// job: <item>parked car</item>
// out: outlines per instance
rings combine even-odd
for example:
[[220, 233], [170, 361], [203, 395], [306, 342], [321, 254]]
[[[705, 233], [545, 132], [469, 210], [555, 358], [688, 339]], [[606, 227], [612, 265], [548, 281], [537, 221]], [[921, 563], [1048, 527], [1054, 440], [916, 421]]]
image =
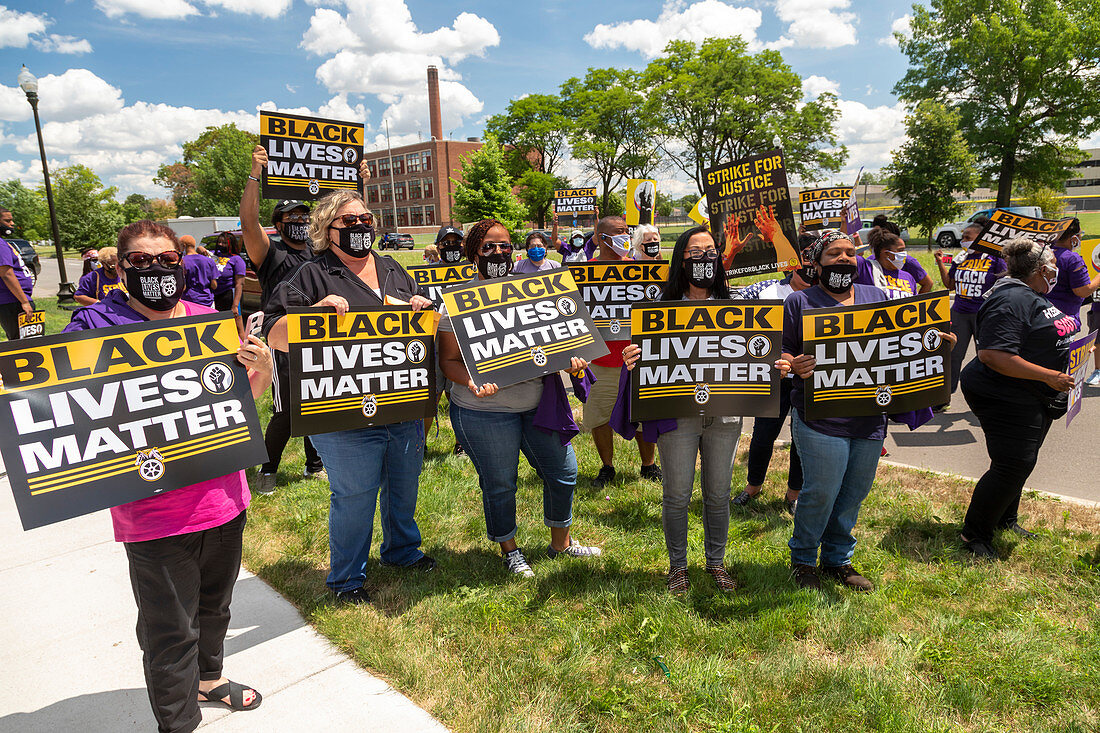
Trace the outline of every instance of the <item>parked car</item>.
[[[244, 246], [242, 230], [222, 231], [203, 237], [199, 244], [212, 253], [214, 247], [223, 236], [233, 238], [246, 265], [241, 302], [242, 315], [246, 318], [253, 312], [260, 310], [261, 306], [262, 290], [256, 274], [256, 268], [251, 261]], [[279, 237], [277, 230], [273, 228], [266, 228], [265, 231], [270, 239], [275, 239]]]
[[395, 233], [391, 232], [383, 235], [378, 248], [382, 250], [389, 249], [397, 250], [400, 249], [414, 249], [414, 240], [411, 234], [405, 233]]
[[[936, 229], [932, 238], [938, 246], [945, 249], [957, 247], [961, 241], [963, 228], [980, 217], [989, 217], [996, 209], [990, 208], [978, 211], [963, 221], [946, 224]], [[1039, 207], [1031, 206], [1015, 206], [1013, 207], [1004, 207], [1006, 210], [1026, 216], [1038, 218], [1043, 218], [1043, 213]]]
[[[557, 243], [554, 242], [551, 229], [532, 229], [516, 244], [516, 248], [521, 249], [525, 249], [526, 241], [527, 237], [533, 233], [538, 232], [544, 235], [547, 241], [551, 243], [551, 249], [556, 249]], [[559, 236], [566, 236], [569, 232], [563, 232], [563, 230], [559, 229]]]
[[6, 240], [17, 248], [24, 262], [32, 271], [36, 280], [41, 271], [41, 265], [39, 255], [29, 241], [24, 239], [13, 239]]
[[[867, 219], [862, 219], [862, 227], [859, 233], [862, 241], [865, 245], [869, 244], [869, 232], [872, 227], [871, 221]], [[909, 229], [902, 227], [900, 237], [908, 244], [910, 238]]]

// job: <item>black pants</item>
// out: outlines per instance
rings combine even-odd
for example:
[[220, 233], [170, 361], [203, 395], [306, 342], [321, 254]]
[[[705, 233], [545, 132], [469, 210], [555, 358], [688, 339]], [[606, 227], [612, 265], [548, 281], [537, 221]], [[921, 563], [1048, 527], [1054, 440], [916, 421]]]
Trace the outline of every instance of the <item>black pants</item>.
[[[780, 382], [780, 415], [776, 418], [758, 417], [754, 419], [754, 426], [747, 458], [747, 484], [753, 486], [760, 486], [764, 482], [773, 452], [775, 442], [786, 420], [791, 407], [791, 391], [793, 380], [783, 378]], [[790, 460], [787, 485], [790, 491], [800, 491], [803, 483], [803, 474], [802, 465], [796, 448], [792, 440], [790, 448]]]
[[185, 733], [194, 730], [202, 720], [197, 700], [199, 681], [217, 680], [222, 676], [223, 642], [229, 623], [232, 592], [240, 567], [246, 512], [242, 511], [237, 517], [218, 527], [192, 533], [142, 542], [125, 543], [132, 586], [138, 609], [137, 638], [142, 651], [147, 688], [153, 712], [162, 733]]
[[961, 313], [952, 309], [951, 314], [951, 331], [958, 339], [951, 352], [951, 393], [954, 394], [959, 384], [963, 362], [971, 341], [976, 340], [977, 332], [977, 313]]
[[18, 340], [19, 336], [18, 317], [23, 311], [21, 303], [10, 303], [0, 304], [0, 325], [3, 329], [8, 340]]
[[1016, 522], [1022, 489], [1036, 464], [1039, 450], [1053, 422], [1037, 398], [1019, 394], [991, 396], [968, 388], [967, 372], [973, 365], [963, 371], [962, 383], [963, 395], [979, 421], [985, 436], [990, 467], [977, 482], [964, 522], [963, 534], [967, 539], [990, 542], [996, 529], [1010, 526]]
[[233, 311], [234, 289], [230, 289], [214, 295], [214, 308], [218, 311], [222, 312], [227, 311]]
[[[282, 455], [291, 433], [289, 356], [284, 352], [273, 349], [274, 363], [273, 414], [264, 434], [269, 460], [261, 466], [261, 473], [277, 473]], [[304, 439], [304, 446], [306, 458], [306, 470], [312, 473], [323, 469], [323, 462], [307, 435]]]

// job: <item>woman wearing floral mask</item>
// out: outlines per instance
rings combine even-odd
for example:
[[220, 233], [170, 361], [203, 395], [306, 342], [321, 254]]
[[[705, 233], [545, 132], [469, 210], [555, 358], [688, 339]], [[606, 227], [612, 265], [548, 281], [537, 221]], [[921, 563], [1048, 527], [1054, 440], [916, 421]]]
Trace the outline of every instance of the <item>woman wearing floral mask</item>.
[[871, 228], [868, 238], [874, 259], [860, 257], [857, 262], [858, 270], [856, 283], [875, 286], [894, 299], [909, 297], [918, 293], [919, 287], [914, 277], [903, 268], [907, 258], [905, 242], [902, 238], [882, 228]]

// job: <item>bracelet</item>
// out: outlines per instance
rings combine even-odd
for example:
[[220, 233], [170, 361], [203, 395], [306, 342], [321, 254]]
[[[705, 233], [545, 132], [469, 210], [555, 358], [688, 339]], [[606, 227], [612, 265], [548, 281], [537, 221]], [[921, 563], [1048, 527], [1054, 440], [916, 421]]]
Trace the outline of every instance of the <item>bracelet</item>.
[[254, 176], [250, 175], [248, 175], [248, 179], [253, 181], [260, 182], [261, 182], [260, 179]]

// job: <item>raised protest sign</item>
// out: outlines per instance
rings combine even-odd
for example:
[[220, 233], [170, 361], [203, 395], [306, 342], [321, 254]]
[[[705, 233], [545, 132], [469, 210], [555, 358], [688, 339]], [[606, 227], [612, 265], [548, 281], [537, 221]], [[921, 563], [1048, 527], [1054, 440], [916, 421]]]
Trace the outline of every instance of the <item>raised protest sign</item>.
[[1069, 364], [1066, 372], [1074, 377], [1074, 385], [1069, 394], [1066, 421], [1067, 428], [1081, 410], [1084, 386], [1089, 366], [1092, 362], [1091, 353], [1097, 337], [1097, 332], [1093, 331], [1086, 336], [1071, 343]]
[[554, 207], [555, 215], [571, 215], [575, 217], [582, 215], [594, 215], [596, 210], [596, 188], [584, 188], [582, 189], [571, 189], [555, 190]]
[[699, 199], [691, 210], [687, 216], [700, 225], [709, 225], [709, 208], [707, 202], [707, 197], [704, 195]]
[[628, 229], [631, 234], [638, 225], [645, 224], [653, 224], [656, 201], [656, 181], [651, 179], [628, 179], [627, 184], [624, 216]]
[[852, 189], [848, 187], [802, 189], [799, 193], [799, 205], [801, 222], [802, 226], [811, 231], [829, 228], [840, 228], [844, 226], [843, 209]]
[[573, 277], [567, 269], [555, 269], [546, 272], [481, 281], [444, 290], [442, 295], [465, 366], [475, 384], [494, 383], [502, 387], [568, 368], [573, 355], [589, 361], [609, 353], [585, 307]]
[[860, 214], [857, 200], [855, 196], [855, 188], [853, 187], [850, 191], [842, 209], [842, 228], [845, 233], [849, 235], [853, 235], [862, 229], [862, 219]]
[[425, 289], [437, 309], [442, 305], [441, 291], [445, 288], [454, 285], [471, 281], [476, 273], [476, 268], [471, 262], [455, 265], [438, 264], [410, 265], [405, 268], [413, 277], [417, 284]]
[[342, 316], [330, 308], [289, 308], [287, 316], [291, 385], [291, 415], [292, 435], [301, 436], [388, 424], [427, 417], [435, 414], [435, 345], [436, 315], [434, 311], [413, 312], [409, 306], [378, 306], [352, 309]]
[[360, 186], [359, 163], [363, 156], [364, 128], [363, 123], [352, 123], [281, 113], [260, 111], [260, 143], [268, 153], [269, 162], [262, 175], [262, 194], [265, 199], [315, 199], [333, 190], [342, 189], [358, 190]]
[[808, 310], [802, 315], [804, 352], [817, 360], [813, 373], [805, 382], [807, 419], [866, 416], [905, 412], [948, 402], [950, 398], [949, 370], [951, 346], [938, 335], [949, 330], [950, 312], [948, 295], [942, 293], [921, 295], [885, 303]]
[[29, 315], [20, 311], [17, 322], [19, 333], [19, 338], [23, 339], [35, 337], [39, 337], [45, 335], [45, 312], [36, 310]]
[[631, 312], [632, 343], [641, 347], [640, 359], [631, 373], [630, 417], [633, 421], [682, 417], [749, 415], [775, 417], [779, 415], [779, 371], [773, 367], [781, 352], [783, 310], [782, 301], [666, 301], [635, 305]]
[[1095, 279], [1100, 272], [1100, 236], [1094, 236], [1090, 238], [1082, 237], [1079, 253], [1085, 262], [1088, 270], [1090, 279]]
[[776, 148], [770, 151], [704, 170], [704, 188], [708, 204], [710, 225], [723, 255], [723, 262], [729, 278], [800, 267], [799, 255], [791, 243], [798, 241], [782, 151]]
[[235, 359], [240, 339], [232, 315], [221, 313], [41, 337], [31, 346], [19, 341], [0, 344], [0, 429], [6, 437], [0, 446], [23, 527], [29, 529], [148, 497], [221, 476], [265, 461], [267, 453], [245, 368]]
[[606, 340], [623, 340], [630, 337], [632, 303], [658, 300], [668, 276], [669, 263], [660, 261], [624, 261], [608, 262], [568, 263], [568, 267], [579, 288], [585, 304], [602, 338]]
[[1068, 228], [1072, 222], [1072, 217], [1059, 220], [1050, 220], [1030, 217], [1003, 209], [996, 209], [993, 213], [977, 238], [971, 246], [972, 249], [994, 255], [1000, 256], [1003, 245], [1010, 240], [1022, 237], [1048, 244], [1057, 240]]

